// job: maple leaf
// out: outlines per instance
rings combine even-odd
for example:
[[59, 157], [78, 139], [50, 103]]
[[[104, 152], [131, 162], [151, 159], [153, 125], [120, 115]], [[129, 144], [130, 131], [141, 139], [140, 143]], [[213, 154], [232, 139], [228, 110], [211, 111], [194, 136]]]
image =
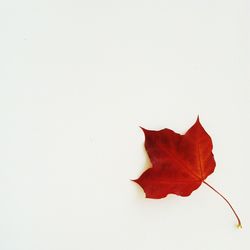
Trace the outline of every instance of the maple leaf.
[[188, 196], [203, 183], [205, 184], [223, 198], [231, 208], [237, 219], [238, 223], [237, 227], [241, 227], [241, 221], [233, 208], [227, 199], [209, 184], [205, 180], [209, 175], [213, 173], [216, 165], [212, 151], [213, 146], [211, 138], [204, 129], [201, 124], [198, 117], [194, 125], [183, 135], [181, 135], [169, 129], [164, 129], [157, 131], [149, 130], [142, 128], [145, 136], [145, 147], [150, 159], [152, 166], [148, 169], [137, 179], [133, 181], [140, 185], [143, 189], [146, 195], [146, 198], [158, 199], [166, 197], [169, 194], [174, 194], [182, 196]]

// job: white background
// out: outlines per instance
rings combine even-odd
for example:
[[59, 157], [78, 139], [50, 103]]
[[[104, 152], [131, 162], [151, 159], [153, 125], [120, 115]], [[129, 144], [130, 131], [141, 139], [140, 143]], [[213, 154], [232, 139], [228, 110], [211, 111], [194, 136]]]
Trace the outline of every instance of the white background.
[[[249, 0], [154, 0], [100, 1], [72, 0], [14, 1], [8, 0], [0, 4], [0, 160], [0, 250], [95, 250], [99, 249], [116, 250], [175, 250], [250, 249], [250, 222], [249, 179], [250, 171], [249, 152], [250, 130], [249, 33]], [[183, 198], [172, 195], [160, 200], [145, 199], [142, 190], [129, 180], [138, 177], [148, 164], [143, 146], [144, 138], [139, 126], [151, 129], [170, 128], [181, 133], [185, 132], [194, 122], [199, 113], [202, 123], [213, 139], [217, 168], [207, 181], [228, 197], [241, 217], [243, 229], [238, 231], [235, 227], [236, 220], [226, 203], [214, 192], [203, 185], [189, 197]]]

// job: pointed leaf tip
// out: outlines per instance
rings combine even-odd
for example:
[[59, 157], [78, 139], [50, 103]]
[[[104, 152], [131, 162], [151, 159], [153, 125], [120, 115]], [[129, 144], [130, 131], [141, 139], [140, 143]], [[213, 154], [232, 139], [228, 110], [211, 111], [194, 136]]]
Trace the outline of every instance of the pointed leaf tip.
[[147, 131], [148, 130], [144, 128], [140, 126], [139, 126], [143, 132], [145, 134]]
[[196, 122], [199, 122], [200, 124], [200, 118], [198, 114]]

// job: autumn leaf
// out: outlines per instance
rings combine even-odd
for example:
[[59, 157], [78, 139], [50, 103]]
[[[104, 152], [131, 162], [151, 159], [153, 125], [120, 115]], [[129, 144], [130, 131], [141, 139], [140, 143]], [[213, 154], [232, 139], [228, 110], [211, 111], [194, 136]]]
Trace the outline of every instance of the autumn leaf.
[[201, 124], [198, 117], [194, 125], [183, 135], [181, 135], [169, 129], [163, 129], [159, 131], [153, 131], [142, 128], [145, 136], [145, 147], [150, 159], [152, 166], [148, 169], [137, 179], [133, 181], [140, 185], [143, 189], [147, 198], [158, 199], [166, 197], [169, 194], [175, 194], [181, 196], [188, 196], [203, 183], [206, 185], [218, 194], [225, 200], [232, 210], [236, 217], [238, 222], [238, 227], [241, 227], [241, 222], [238, 216], [232, 206], [226, 198], [209, 184], [205, 180], [209, 175], [213, 173], [216, 165], [212, 151], [213, 147], [211, 138], [204, 129]]

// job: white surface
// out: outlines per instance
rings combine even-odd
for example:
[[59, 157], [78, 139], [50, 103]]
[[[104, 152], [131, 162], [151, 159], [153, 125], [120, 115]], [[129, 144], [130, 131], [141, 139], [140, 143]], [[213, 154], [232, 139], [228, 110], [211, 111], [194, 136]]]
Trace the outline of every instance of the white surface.
[[[0, 5], [0, 102], [1, 120], [0, 143], [1, 147], [0, 168], [0, 250], [95, 250], [99, 249], [116, 250], [182, 249], [189, 250], [237, 249], [250, 250], [249, 154], [250, 128], [249, 43], [249, 2], [241, 0], [141, 1], [136, 0], [126, 1], [31, 1], [2, 1]], [[227, 204], [204, 185], [187, 198], [173, 196], [160, 200], [147, 200], [140, 189], [128, 180], [138, 177], [144, 168], [146, 161], [143, 145], [144, 137], [138, 126], [154, 129], [168, 127], [184, 133], [195, 120], [197, 115], [214, 140], [214, 151], [217, 167], [215, 173], [206, 180], [228, 197], [241, 217], [244, 228], [238, 231], [234, 226], [236, 221]]]

